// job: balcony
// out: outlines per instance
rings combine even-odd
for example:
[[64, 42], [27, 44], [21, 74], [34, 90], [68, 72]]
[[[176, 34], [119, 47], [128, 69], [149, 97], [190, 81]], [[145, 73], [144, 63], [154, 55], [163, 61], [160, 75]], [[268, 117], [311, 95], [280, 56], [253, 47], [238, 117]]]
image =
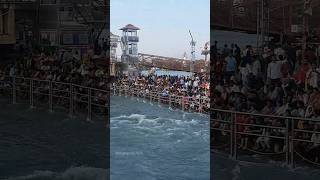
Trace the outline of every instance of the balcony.
[[139, 37], [137, 36], [124, 36], [126, 37], [122, 37], [122, 41], [133, 42], [139, 42]]

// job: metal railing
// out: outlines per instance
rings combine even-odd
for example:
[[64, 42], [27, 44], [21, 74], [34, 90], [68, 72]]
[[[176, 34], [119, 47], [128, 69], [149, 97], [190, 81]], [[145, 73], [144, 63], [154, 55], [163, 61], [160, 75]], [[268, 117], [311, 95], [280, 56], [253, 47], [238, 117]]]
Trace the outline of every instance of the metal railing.
[[[152, 91], [148, 91], [138, 88], [131, 88], [128, 86], [124, 85], [122, 86], [112, 86], [111, 88], [113, 95], [119, 95], [136, 97], [166, 105], [173, 108], [177, 108], [182, 110], [203, 113], [209, 113], [210, 110], [211, 143], [212, 149], [217, 149], [225, 151], [234, 159], [241, 159], [243, 154], [258, 154], [269, 159], [272, 158], [283, 161], [290, 167], [294, 167], [298, 164], [302, 164], [306, 162], [319, 166], [320, 156], [320, 143], [315, 140], [319, 134], [318, 140], [320, 137], [320, 119], [313, 119], [298, 117], [289, 117], [250, 113], [240, 112], [210, 108], [209, 105], [210, 100], [206, 97], [193, 98], [173, 95], [165, 95], [160, 92]], [[62, 107], [68, 111], [71, 117], [77, 112], [86, 112], [87, 119], [91, 120], [93, 114], [103, 113], [109, 116], [108, 112], [109, 98], [109, 91], [68, 83], [20, 77], [14, 77], [2, 76], [0, 80], [0, 94], [10, 98], [10, 102], [14, 104], [19, 103], [28, 103], [31, 107], [46, 106], [51, 111]]]
[[10, 98], [10, 100], [13, 104], [20, 103], [29, 103], [30, 107], [41, 107], [48, 106], [49, 111], [53, 111], [59, 108], [67, 109], [70, 116], [74, 116], [75, 113], [81, 113], [86, 112], [87, 120], [92, 120], [93, 115], [105, 115], [109, 117], [108, 111], [109, 107], [109, 91], [105, 90], [82, 86], [77, 84], [35, 79], [22, 77], [18, 77], [0, 76], [0, 94]]
[[231, 111], [211, 108], [210, 112], [211, 120], [211, 148], [227, 152], [232, 159], [241, 159], [241, 155], [259, 155], [268, 159], [274, 159], [284, 161], [290, 167], [295, 167], [297, 164], [310, 163], [314, 165], [320, 166], [317, 160], [320, 156], [320, 142], [312, 141], [312, 136], [320, 135], [320, 128], [316, 128], [320, 122], [320, 119], [312, 119], [296, 117], [291, 117], [268, 115]]
[[142, 88], [129, 87], [128, 85], [120, 85], [118, 86], [114, 85], [111, 87], [111, 91], [114, 95], [138, 97], [138, 98], [142, 98], [149, 101], [155, 102], [159, 104], [163, 104], [167, 105], [171, 108], [181, 109], [181, 110], [185, 111], [203, 113], [209, 113], [209, 107], [210, 109], [209, 103], [210, 101], [208, 97], [201, 96], [196, 98], [194, 97], [185, 96], [181, 96], [169, 94], [163, 94], [162, 92], [154, 91], [146, 91], [146, 89]]

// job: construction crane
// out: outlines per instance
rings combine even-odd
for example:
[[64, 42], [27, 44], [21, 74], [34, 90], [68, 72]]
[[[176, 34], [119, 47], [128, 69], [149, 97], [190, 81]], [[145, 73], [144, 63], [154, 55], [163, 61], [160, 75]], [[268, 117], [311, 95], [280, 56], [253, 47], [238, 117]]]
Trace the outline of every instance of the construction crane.
[[191, 43], [190, 41], [191, 49], [191, 57], [190, 68], [190, 72], [192, 73], [194, 72], [194, 68], [195, 54], [195, 47], [196, 43], [193, 38], [191, 31], [189, 29], [189, 33], [191, 37]]

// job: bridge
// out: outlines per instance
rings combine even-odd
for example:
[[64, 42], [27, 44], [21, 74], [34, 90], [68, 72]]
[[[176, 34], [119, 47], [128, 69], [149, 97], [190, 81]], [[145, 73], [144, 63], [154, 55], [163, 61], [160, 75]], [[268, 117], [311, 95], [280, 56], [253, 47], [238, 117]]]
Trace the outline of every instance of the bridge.
[[[138, 55], [139, 62], [139, 66], [151, 68], [149, 67], [156, 67], [162, 69], [179, 71], [183, 71], [190, 72], [190, 65], [191, 61], [192, 60], [169, 57], [140, 53]], [[203, 72], [209, 72], [209, 63], [204, 60], [198, 60], [194, 61], [194, 72], [200, 73]]]

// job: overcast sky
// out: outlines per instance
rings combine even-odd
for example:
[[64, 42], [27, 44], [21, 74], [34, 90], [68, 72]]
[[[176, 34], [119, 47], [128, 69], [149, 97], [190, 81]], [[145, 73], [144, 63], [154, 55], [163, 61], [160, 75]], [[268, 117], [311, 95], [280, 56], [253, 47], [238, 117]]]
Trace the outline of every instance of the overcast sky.
[[[150, 54], [173, 57], [182, 58], [185, 51], [190, 59], [190, 41], [191, 39], [188, 31], [190, 29], [196, 42], [196, 59], [205, 59], [201, 54], [201, 50], [206, 42], [210, 40], [210, 0], [111, 0], [111, 32], [120, 36], [122, 31], [118, 30], [128, 24], [132, 24], [142, 29], [139, 31], [140, 41], [138, 45], [139, 53], [143, 53]], [[119, 50], [118, 53], [122, 53]]]

